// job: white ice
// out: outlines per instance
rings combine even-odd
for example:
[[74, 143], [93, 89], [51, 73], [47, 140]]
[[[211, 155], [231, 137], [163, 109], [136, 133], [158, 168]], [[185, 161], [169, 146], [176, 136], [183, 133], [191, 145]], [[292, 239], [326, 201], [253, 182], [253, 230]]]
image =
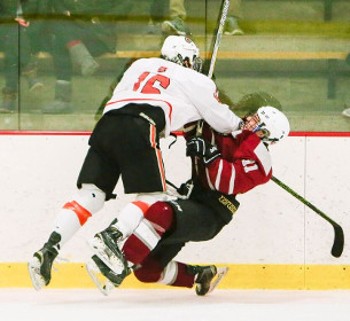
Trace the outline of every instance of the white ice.
[[350, 321], [350, 291], [308, 291], [238, 290], [217, 290], [205, 297], [199, 297], [191, 290], [131, 290], [121, 289], [113, 291], [108, 297], [104, 297], [97, 289], [44, 289], [38, 292], [32, 289], [0, 289], [0, 315], [1, 321], [111, 321], [221, 321], [227, 320], [234, 321]]

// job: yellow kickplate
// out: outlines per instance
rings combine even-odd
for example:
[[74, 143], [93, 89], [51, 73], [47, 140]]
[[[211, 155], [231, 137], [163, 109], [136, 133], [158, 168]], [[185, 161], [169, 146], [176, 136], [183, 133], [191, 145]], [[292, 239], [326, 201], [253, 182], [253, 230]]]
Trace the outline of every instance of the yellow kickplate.
[[[305, 265], [290, 264], [286, 265], [280, 264], [216, 264], [219, 266], [228, 266], [229, 270], [227, 274], [218, 287], [224, 289], [306, 289], [312, 290], [343, 289], [350, 289], [350, 266], [344, 265]], [[62, 263], [55, 264], [55, 268], [52, 272], [52, 280], [49, 286], [51, 288], [94, 288], [95, 286], [89, 276], [83, 263]], [[0, 263], [0, 288], [11, 287], [27, 288], [32, 287], [27, 267], [27, 263], [22, 263], [12, 262], [10, 263]], [[133, 275], [129, 275], [120, 288], [136, 288], [134, 289], [149, 288], [156, 289], [171, 288], [164, 285], [154, 284], [147, 284], [139, 282]]]

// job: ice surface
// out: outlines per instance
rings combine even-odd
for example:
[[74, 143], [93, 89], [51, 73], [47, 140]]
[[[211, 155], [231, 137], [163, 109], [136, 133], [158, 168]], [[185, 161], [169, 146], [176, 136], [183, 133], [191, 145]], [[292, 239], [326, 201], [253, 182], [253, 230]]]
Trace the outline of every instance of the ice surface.
[[229, 321], [350, 321], [350, 291], [304, 291], [240, 290], [217, 290], [205, 297], [197, 297], [192, 289], [150, 290], [126, 290], [122, 289], [113, 291], [109, 297], [105, 297], [96, 289], [44, 289], [38, 292], [33, 289], [0, 289], [0, 313], [2, 321], [20, 320], [25, 321], [74, 321], [78, 320], [87, 321], [120, 321]]

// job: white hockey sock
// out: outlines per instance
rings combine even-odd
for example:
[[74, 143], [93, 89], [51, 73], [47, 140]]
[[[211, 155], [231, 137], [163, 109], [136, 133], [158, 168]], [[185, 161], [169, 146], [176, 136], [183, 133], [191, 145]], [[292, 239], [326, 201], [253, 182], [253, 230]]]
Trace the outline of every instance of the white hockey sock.
[[178, 266], [177, 262], [173, 261], [172, 261], [168, 263], [168, 264], [164, 269], [162, 274], [162, 278], [157, 282], [163, 284], [170, 285], [174, 283], [178, 275]]
[[120, 212], [117, 217], [118, 221], [114, 224], [122, 233], [124, 238], [130, 236], [137, 227], [141, 221], [144, 215], [144, 213], [147, 209], [149, 205], [143, 202], [135, 202], [131, 203], [128, 203]]
[[60, 234], [62, 239], [61, 240], [60, 245], [62, 245], [68, 241], [80, 228], [81, 226], [78, 218], [75, 212], [72, 211], [68, 209], [61, 209], [56, 218], [55, 224], [54, 227], [54, 231]]
[[114, 224], [118, 229], [122, 232], [124, 239], [130, 236], [137, 227], [141, 221], [149, 207], [157, 201], [167, 201], [169, 197], [166, 193], [160, 193], [156, 192], [158, 193], [139, 194], [134, 202], [129, 203], [120, 211], [118, 217], [117, 215], [118, 222]]

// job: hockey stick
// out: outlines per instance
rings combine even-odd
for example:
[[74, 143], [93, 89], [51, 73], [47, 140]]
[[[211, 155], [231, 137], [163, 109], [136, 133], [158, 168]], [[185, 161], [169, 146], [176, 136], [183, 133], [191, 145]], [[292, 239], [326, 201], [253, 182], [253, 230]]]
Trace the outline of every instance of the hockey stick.
[[334, 240], [332, 248], [331, 253], [334, 257], [340, 257], [343, 251], [344, 245], [344, 233], [342, 227], [337, 223], [330, 218], [323, 212], [300, 195], [293, 190], [288, 186], [278, 179], [276, 177], [272, 176], [271, 180], [275, 182], [278, 185], [307, 206], [320, 216], [331, 224], [334, 230]]
[[230, 4], [230, 0], [223, 0], [223, 2], [221, 12], [221, 16], [219, 21], [219, 25], [217, 29], [215, 42], [213, 47], [209, 70], [208, 75], [209, 78], [212, 78], [217, 58], [217, 55], [218, 51], [221, 41], [227, 16], [228, 11]]
[[[215, 43], [214, 41], [212, 52], [208, 74], [208, 77], [211, 78], [213, 77], [213, 73], [215, 66], [216, 63], [218, 50], [220, 45], [224, 28], [227, 16], [228, 11], [230, 4], [230, 0], [223, 0], [220, 10], [221, 12], [220, 19], [217, 20], [219, 24], [216, 30]], [[197, 123], [197, 131], [196, 136], [201, 136], [202, 132], [203, 122], [203, 120], [199, 120]]]
[[176, 190], [180, 189], [175, 185], [175, 184], [168, 180], [166, 180], [166, 183], [170, 186]]

